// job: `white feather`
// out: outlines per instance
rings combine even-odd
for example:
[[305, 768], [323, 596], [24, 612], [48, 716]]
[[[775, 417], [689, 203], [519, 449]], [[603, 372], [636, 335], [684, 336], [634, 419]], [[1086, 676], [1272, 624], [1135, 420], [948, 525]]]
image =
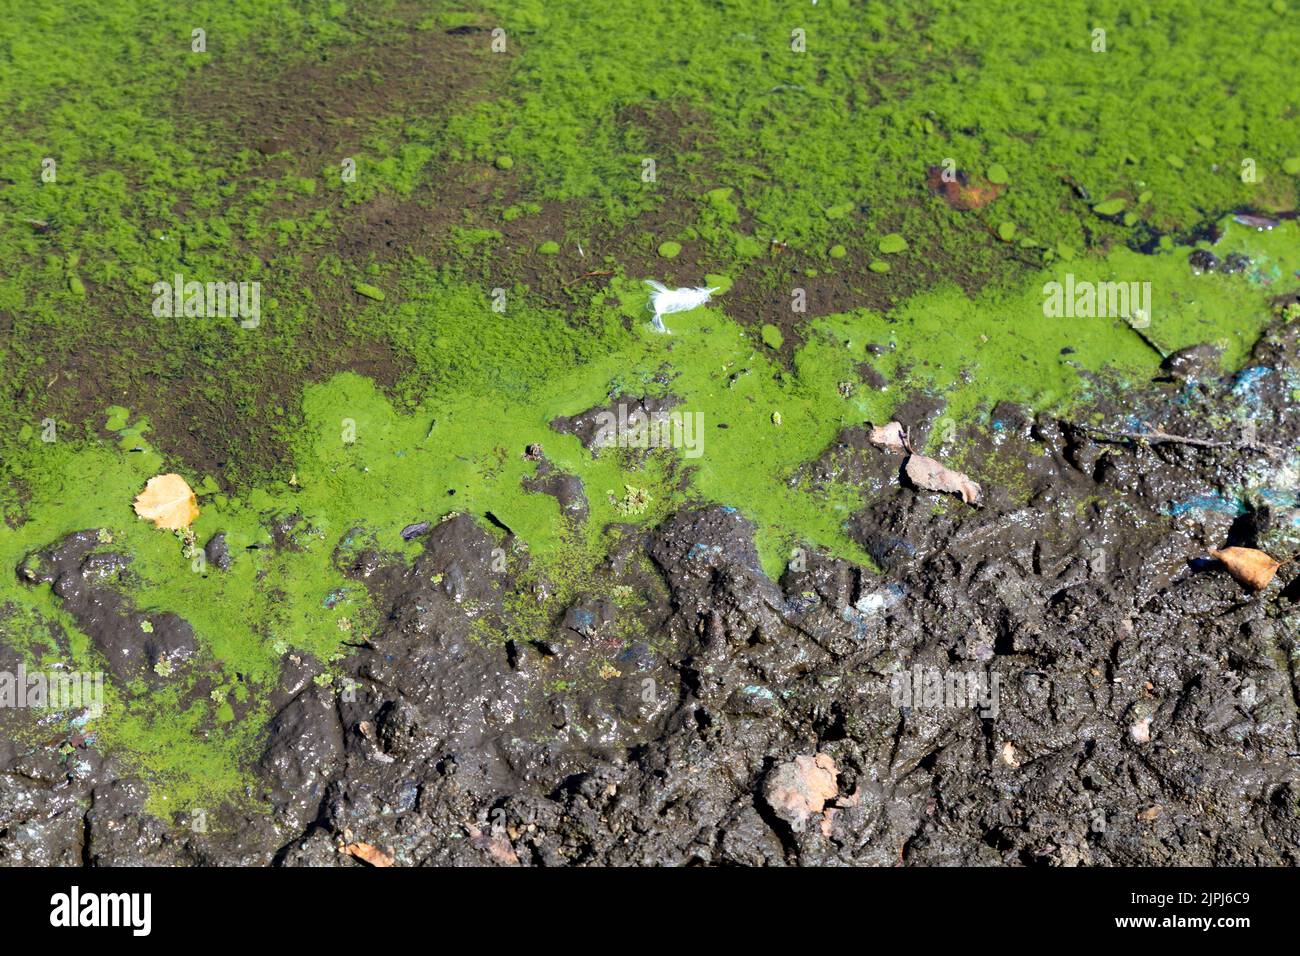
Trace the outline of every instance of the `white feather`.
[[711, 295], [720, 288], [688, 287], [670, 289], [655, 280], [646, 280], [646, 284], [653, 290], [650, 303], [654, 312], [653, 322], [657, 331], [668, 332], [662, 320], [663, 315], [691, 310], [710, 301]]

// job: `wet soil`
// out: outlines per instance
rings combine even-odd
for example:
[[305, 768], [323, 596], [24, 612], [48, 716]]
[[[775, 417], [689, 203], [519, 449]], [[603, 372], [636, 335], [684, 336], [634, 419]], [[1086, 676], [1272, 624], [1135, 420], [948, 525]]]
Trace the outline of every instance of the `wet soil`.
[[[1164, 377], [1118, 401], [1063, 419], [1004, 404], [963, 461], [986, 491], [977, 507], [902, 482], [903, 454], [871, 445], [865, 428], [847, 428], [807, 470], [810, 481], [853, 480], [862, 490], [853, 536], [880, 564], [880, 573], [816, 553], [798, 554], [778, 582], [761, 571], [751, 523], [728, 506], [685, 507], [645, 533], [628, 533], [600, 570], [621, 600], [588, 593], [548, 612], [537, 640], [494, 639], [549, 590], [507, 531], [462, 514], [413, 532], [424, 551], [409, 565], [372, 549], [336, 557], [385, 612], [342, 663], [343, 678], [322, 686], [315, 661], [287, 656], [255, 762], [249, 804], [214, 809], [199, 833], [189, 819], [162, 820], [143, 811], [145, 789], [81, 739], [38, 740], [31, 727], [0, 734], [0, 862], [365, 865], [341, 848], [366, 842], [400, 865], [1154, 865], [1295, 865], [1300, 838], [1300, 629], [1300, 579], [1292, 562], [1259, 594], [1242, 587], [1207, 552], [1230, 543], [1293, 555], [1300, 544], [1300, 504], [1285, 453], [1300, 440], [1300, 416], [1290, 399], [1300, 365], [1297, 327], [1281, 322], [1263, 335], [1247, 368], [1231, 376]], [[20, 581], [52, 581], [62, 606], [117, 666], [134, 670], [162, 653], [184, 657], [184, 621], [142, 636], [111, 586], [129, 567], [83, 532], [53, 543], [24, 562]], [[916, 401], [902, 417], [916, 441], [942, 412], [937, 403]], [[1226, 440], [1222, 448], [1133, 439], [1119, 431]], [[1228, 428], [1207, 435], [1205, 422], [1250, 418], [1256, 434], [1237, 444]], [[598, 408], [553, 426], [581, 434]]]

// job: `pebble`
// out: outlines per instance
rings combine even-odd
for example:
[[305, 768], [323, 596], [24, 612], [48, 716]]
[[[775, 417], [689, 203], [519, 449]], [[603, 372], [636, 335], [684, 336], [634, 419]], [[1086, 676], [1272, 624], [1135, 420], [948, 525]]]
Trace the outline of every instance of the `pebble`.
[[1189, 256], [1188, 262], [1194, 274], [1198, 275], [1218, 269], [1219, 264], [1219, 258], [1208, 250], [1196, 249]]

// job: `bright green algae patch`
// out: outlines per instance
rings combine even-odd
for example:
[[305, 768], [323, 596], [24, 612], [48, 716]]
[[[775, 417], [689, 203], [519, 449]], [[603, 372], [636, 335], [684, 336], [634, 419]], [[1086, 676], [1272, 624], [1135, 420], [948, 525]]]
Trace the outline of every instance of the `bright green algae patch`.
[[[1300, 102], [1285, 65], [1291, 57], [1287, 2], [1208, 6], [1187, 0], [1135, 8], [1123, 2], [961, 4], [920, 2], [895, 10], [830, 0], [815, 5], [662, 3], [489, 2], [393, 24], [410, 10], [396, 5], [240, 0], [228, 3], [92, 3], [77, 1], [0, 18], [0, 101], [16, 128], [0, 145], [0, 308], [14, 313], [14, 335], [0, 340], [0, 362], [28, 392], [20, 403], [0, 408], [0, 450], [5, 450], [47, 375], [48, 355], [96, 351], [114, 388], [153, 377], [190, 379], [205, 404], [256, 407], [265, 381], [307, 378], [319, 336], [319, 282], [302, 255], [335, 237], [355, 204], [405, 197], [458, 161], [490, 168], [502, 184], [483, 207], [505, 219], [540, 213], [548, 201], [580, 201], [591, 224], [623, 223], [674, 194], [707, 197], [682, 225], [706, 247], [715, 270], [739, 277], [748, 266], [760, 272], [772, 238], [805, 250], [843, 249], [846, 264], [870, 259], [884, 236], [901, 235], [909, 247], [868, 266], [895, 279], [963, 270], [1004, 275], [1011, 251], [1030, 263], [1128, 240], [1135, 229], [1187, 230], [1209, 210], [1294, 207]], [[358, 122], [359, 179], [349, 185], [319, 156], [292, 155], [271, 164], [211, 116], [188, 109], [186, 93], [219, 94], [221, 79], [317, 64], [396, 30], [427, 34], [467, 25], [505, 30], [506, 53], [494, 54], [486, 28], [467, 43], [467, 56], [491, 63], [491, 90], [450, 117], [429, 117], [396, 100]], [[142, 331], [151, 283], [179, 272], [198, 280], [262, 280], [265, 316], [256, 336], [193, 328]], [[948, 161], [1010, 185], [989, 208], [963, 214], [924, 196], [927, 169]], [[94, 323], [87, 312], [110, 309], [137, 322]], [[206, 29], [207, 52], [192, 52], [191, 30]], [[1092, 209], [1122, 209], [1135, 223], [1095, 215]], [[642, 178], [647, 156], [660, 162], [655, 183]], [[385, 339], [363, 328], [348, 328], [362, 344]], [[240, 462], [241, 478], [258, 479], [259, 464]], [[58, 165], [54, 182], [40, 180], [47, 157]], [[1005, 225], [1012, 242], [991, 240]]]
[[[1253, 265], [1242, 275], [1191, 275], [1185, 246], [1151, 256], [1119, 247], [1105, 259], [1057, 262], [1019, 291], [999, 294], [991, 290], [973, 300], [951, 286], [913, 297], [887, 321], [862, 315], [830, 317], [813, 324], [847, 338], [867, 327], [877, 343], [893, 346], [877, 364], [886, 377], [945, 396], [948, 415], [959, 423], [1003, 399], [1047, 409], [1089, 387], [1078, 370], [1107, 371], [1126, 385], [1149, 378], [1160, 358], [1153, 345], [1165, 354], [1206, 341], [1222, 345], [1224, 367], [1236, 367], [1245, 359], [1269, 313], [1270, 298], [1295, 290], [1300, 262], [1300, 229], [1293, 220], [1265, 233], [1225, 220], [1218, 224], [1224, 233], [1214, 252], [1221, 257], [1234, 252], [1249, 256]], [[1129, 305], [1143, 336], [1132, 330], [1123, 316], [1045, 316], [1046, 284], [1065, 284], [1071, 275], [1078, 286], [1106, 283], [1149, 284], [1148, 323], [1136, 314], [1136, 296]]]
[[[835, 0], [796, 5], [758, 0], [741, 4], [671, 0], [648, 7], [638, 0], [572, 5], [541, 0], [488, 0], [482, 23], [500, 26], [517, 46], [509, 92], [456, 117], [451, 127], [458, 155], [486, 162], [506, 149], [542, 195], [559, 200], [594, 197], [616, 223], [652, 203], [655, 190], [640, 177], [644, 157], [656, 158], [693, 177], [699, 165], [664, 149], [662, 125], [691, 122], [705, 133], [715, 181], [699, 185], [735, 187], [732, 201], [753, 215], [759, 234], [823, 248], [838, 240], [853, 251], [894, 232], [907, 239], [972, 228], [971, 220], [914, 203], [928, 168], [946, 161], [1012, 186], [992, 208], [1042, 248], [1088, 245], [1088, 234], [1118, 235], [1120, 225], [1086, 221], [1062, 211], [1073, 180], [1087, 189], [1096, 203], [1121, 194], [1156, 228], [1189, 227], [1208, 211], [1246, 204], [1293, 207], [1296, 187], [1284, 164], [1297, 151], [1297, 91], [1285, 66], [1291, 55], [1293, 2], [1204, 5], [1191, 0], [1133, 5], [1122, 0], [969, 4], [918, 2], [896, 7]], [[609, 121], [630, 106], [665, 103], [671, 108], [634, 125]], [[1243, 181], [1244, 160], [1250, 160], [1251, 182]]]

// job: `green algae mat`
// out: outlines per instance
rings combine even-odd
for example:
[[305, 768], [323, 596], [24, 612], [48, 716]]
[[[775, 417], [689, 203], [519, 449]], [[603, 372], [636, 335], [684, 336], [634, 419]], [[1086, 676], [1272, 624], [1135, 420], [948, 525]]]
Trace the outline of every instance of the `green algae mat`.
[[[1295, 3], [987, 3], [545, 2], [298, 4], [268, 0], [182, 2], [8, 4], [0, 21], [0, 371], [0, 639], [36, 666], [102, 670], [93, 643], [48, 584], [23, 581], [23, 565], [74, 532], [95, 528], [103, 552], [130, 556], [122, 597], [144, 618], [173, 612], [192, 626], [204, 677], [160, 664], [148, 680], [108, 681], [103, 709], [78, 725], [150, 783], [155, 810], [205, 806], [239, 795], [286, 653], [335, 661], [374, 621], [369, 595], [338, 558], [366, 546], [409, 559], [422, 547], [402, 530], [458, 512], [471, 513], [563, 598], [600, 587], [598, 565], [614, 541], [691, 503], [723, 503], [755, 521], [764, 570], [777, 577], [795, 548], [815, 548], [871, 566], [844, 526], [865, 503], [861, 488], [810, 480], [808, 469], [847, 427], [882, 421], [920, 397], [942, 410], [930, 444], [960, 465], [964, 438], [995, 427], [993, 408], [1005, 400], [1039, 411], [1077, 408], [1151, 379], [1165, 356], [1195, 343], [1217, 343], [1225, 371], [1240, 367], [1280, 299], [1300, 287], [1300, 91], [1290, 67], [1300, 30]], [[676, 434], [643, 447], [594, 450], [555, 420], [647, 397], [670, 403]], [[196, 493], [197, 520], [173, 532], [138, 518], [132, 504], [151, 476], [178, 473]], [[537, 444], [553, 469], [581, 480], [590, 513], [579, 523], [536, 487]], [[714, 290], [708, 302], [652, 328], [648, 281]], [[202, 546], [221, 533], [234, 559], [218, 569]]]

